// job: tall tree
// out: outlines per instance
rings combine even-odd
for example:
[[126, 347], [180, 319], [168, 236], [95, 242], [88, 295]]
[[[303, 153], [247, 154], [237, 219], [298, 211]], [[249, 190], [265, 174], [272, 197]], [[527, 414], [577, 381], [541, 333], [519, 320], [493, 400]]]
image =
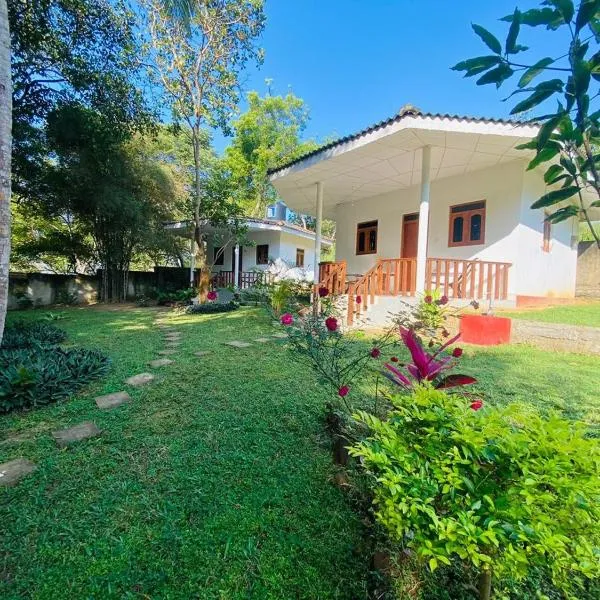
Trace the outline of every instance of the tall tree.
[[[577, 5], [571, 0], [544, 0], [538, 8], [522, 11], [518, 9], [503, 18], [509, 25], [504, 45], [489, 31], [478, 24], [471, 27], [492, 53], [463, 61], [454, 66], [455, 70], [464, 71], [466, 77], [478, 76], [477, 85], [495, 84], [499, 88], [506, 82], [519, 75], [516, 87], [507, 98], [523, 98], [512, 108], [511, 115], [524, 115], [535, 109], [543, 112], [531, 119], [541, 124], [537, 137], [520, 148], [536, 151], [528, 168], [533, 169], [544, 163], [551, 163], [545, 173], [545, 183], [552, 188], [531, 206], [535, 209], [544, 208], [550, 211], [546, 218], [552, 222], [559, 222], [574, 217], [585, 221], [594, 240], [600, 249], [600, 236], [593, 226], [590, 214], [591, 209], [600, 209], [600, 90], [598, 83], [600, 79], [600, 0], [581, 0]], [[555, 56], [543, 56], [518, 41], [524, 28], [545, 28], [556, 40], [548, 46], [556, 48]]]
[[[198, 254], [198, 265], [203, 268], [205, 262], [202, 206], [203, 200], [203, 166], [201, 162], [201, 150], [202, 130], [208, 125], [226, 129], [230, 116], [236, 109], [239, 99], [239, 76], [249, 60], [261, 60], [261, 53], [255, 43], [264, 26], [263, 0], [197, 0], [192, 14], [188, 10], [184, 19], [174, 17], [172, 9], [174, 2], [162, 2], [158, 0], [141, 0], [146, 12], [150, 57], [157, 79], [170, 102], [174, 120], [187, 124], [194, 160], [194, 233]], [[208, 285], [208, 275], [205, 268], [199, 291], [202, 300]]]
[[8, 12], [6, 0], [0, 0], [0, 344], [2, 340], [8, 299], [9, 262], [10, 258], [10, 208], [11, 186], [11, 171], [12, 121], [11, 117], [12, 103], [12, 90], [10, 60], [10, 38]]
[[308, 110], [303, 100], [290, 92], [285, 96], [267, 94], [263, 98], [254, 90], [247, 95], [248, 108], [233, 124], [234, 137], [232, 143], [225, 151], [225, 162], [232, 175], [236, 196], [247, 214], [253, 216], [263, 216], [266, 206], [278, 200], [277, 192], [268, 180], [268, 170], [317, 148], [315, 141], [302, 141], [301, 137], [309, 118]]

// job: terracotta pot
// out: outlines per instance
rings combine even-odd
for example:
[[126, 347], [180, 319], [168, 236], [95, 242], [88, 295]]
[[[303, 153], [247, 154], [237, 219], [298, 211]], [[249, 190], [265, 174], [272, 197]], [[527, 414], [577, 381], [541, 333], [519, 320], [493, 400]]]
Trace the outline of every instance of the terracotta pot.
[[506, 344], [510, 342], [511, 328], [511, 319], [506, 317], [500, 317], [488, 315], [462, 315], [460, 318], [459, 330], [461, 334], [461, 341], [467, 343], [482, 345], [493, 345]]

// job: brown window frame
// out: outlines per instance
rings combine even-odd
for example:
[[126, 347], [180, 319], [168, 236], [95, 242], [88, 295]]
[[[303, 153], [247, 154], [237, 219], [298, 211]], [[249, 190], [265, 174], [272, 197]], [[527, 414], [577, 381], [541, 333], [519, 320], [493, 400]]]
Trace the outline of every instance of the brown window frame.
[[[305, 250], [302, 248], [296, 248], [296, 265], [294, 265], [298, 268], [304, 268], [305, 262]], [[301, 261], [299, 261], [299, 257], [301, 257]]]
[[[268, 255], [269, 255], [269, 244], [258, 244], [256, 247], [256, 265], [268, 265], [269, 263]], [[266, 253], [264, 250], [266, 247]], [[264, 255], [261, 253], [265, 252]]]
[[[214, 247], [213, 250], [213, 266], [223, 266], [224, 264], [224, 259], [225, 249], [222, 245], [218, 247]], [[220, 252], [220, 255], [217, 254]]]
[[[465, 203], [449, 206], [448, 247], [472, 246], [485, 244], [486, 214], [486, 200]], [[471, 220], [474, 215], [479, 215], [481, 218], [481, 235], [479, 240], [470, 240]], [[462, 240], [458, 242], [453, 241], [454, 220], [463, 217], [462, 234]], [[466, 208], [473, 205], [472, 209]]]
[[550, 253], [552, 246], [552, 224], [548, 217], [547, 213], [544, 218], [543, 225], [543, 238], [542, 251], [545, 253]]
[[[356, 236], [356, 255], [363, 255], [376, 254], [378, 245], [378, 220], [357, 223]], [[375, 233], [375, 247], [372, 251], [368, 247], [368, 241], [369, 235], [373, 230]], [[362, 251], [359, 250], [359, 238], [362, 231], [365, 235], [365, 249]]]

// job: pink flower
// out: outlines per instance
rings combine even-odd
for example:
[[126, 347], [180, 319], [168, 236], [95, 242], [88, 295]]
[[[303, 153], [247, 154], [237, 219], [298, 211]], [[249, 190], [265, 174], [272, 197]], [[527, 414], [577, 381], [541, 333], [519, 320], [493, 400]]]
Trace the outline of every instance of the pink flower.
[[334, 332], [338, 329], [338, 322], [336, 318], [334, 317], [328, 317], [325, 321], [326, 326], [329, 331]]
[[425, 295], [424, 301], [425, 303], [430, 304], [432, 303], [433, 299], [431, 295], [427, 295], [426, 297]]
[[447, 304], [449, 300], [447, 296], [445, 295], [444, 295], [438, 300], [438, 304], [441, 305], [445, 305]]
[[350, 388], [346, 385], [344, 385], [340, 387], [338, 391], [338, 395], [341, 397], [343, 397], [347, 396], [350, 390]]
[[290, 313], [286, 313], [282, 315], [280, 320], [282, 324], [288, 326], [292, 324], [293, 322], [293, 317]]
[[455, 348], [454, 348], [452, 352], [452, 356], [455, 358], [459, 358], [463, 354], [463, 350], [461, 348], [457, 347]]
[[218, 293], [214, 290], [212, 290], [207, 293], [207, 299], [210, 301], [215, 301], [218, 297]]
[[372, 358], [376, 359], [380, 357], [381, 353], [380, 349], [379, 349], [375, 347], [371, 350], [370, 355]]
[[323, 298], [328, 296], [329, 295], [329, 291], [327, 287], [323, 286], [321, 286], [318, 291], [319, 297]]
[[392, 356], [390, 360], [395, 363], [399, 362], [399, 359], [397, 357], [393, 356]]
[[470, 408], [475, 411], [476, 411], [482, 408], [483, 406], [483, 401], [479, 399], [477, 399], [471, 403]]
[[359, 295], [357, 295], [356, 298], [356, 302], [357, 304], [361, 304], [362, 302], [362, 297]]

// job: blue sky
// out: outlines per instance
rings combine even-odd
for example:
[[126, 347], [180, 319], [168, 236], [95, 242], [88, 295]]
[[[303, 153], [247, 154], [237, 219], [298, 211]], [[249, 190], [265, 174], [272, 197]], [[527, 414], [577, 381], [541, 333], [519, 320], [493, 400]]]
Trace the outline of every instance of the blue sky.
[[[405, 103], [412, 103], [424, 111], [495, 117], [507, 117], [511, 105], [501, 101], [508, 93], [493, 86], [480, 87], [449, 68], [458, 61], [490, 52], [471, 30], [471, 21], [490, 29], [503, 41], [507, 31], [507, 24], [499, 21], [500, 17], [513, 12], [516, 4], [522, 10], [539, 6], [540, 2], [527, 0], [407, 0], [266, 0], [267, 23], [261, 42], [266, 54], [263, 67], [249, 69], [244, 76], [244, 88], [266, 92], [265, 78], [273, 79], [272, 93], [285, 94], [289, 89], [305, 100], [310, 110], [311, 119], [305, 136], [320, 139], [348, 134], [395, 114]], [[522, 40], [535, 42], [536, 56], [552, 55], [553, 34], [524, 27]], [[220, 152], [228, 141], [217, 133], [213, 141]]]

